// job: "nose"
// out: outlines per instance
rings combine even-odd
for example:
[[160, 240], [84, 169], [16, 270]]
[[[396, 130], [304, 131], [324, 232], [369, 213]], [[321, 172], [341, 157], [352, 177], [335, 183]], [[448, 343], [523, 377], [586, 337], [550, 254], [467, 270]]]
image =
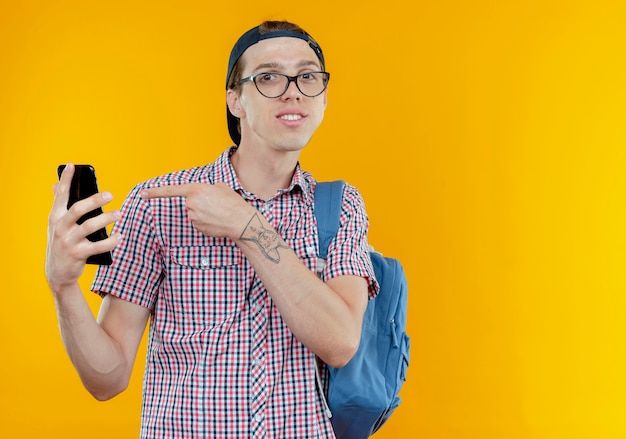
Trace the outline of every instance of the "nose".
[[285, 91], [281, 97], [281, 98], [286, 99], [294, 98], [295, 99], [300, 99], [301, 97], [301, 93], [298, 87], [297, 86], [297, 78], [295, 77], [291, 77], [289, 78], [288, 79], [288, 83], [286, 91]]

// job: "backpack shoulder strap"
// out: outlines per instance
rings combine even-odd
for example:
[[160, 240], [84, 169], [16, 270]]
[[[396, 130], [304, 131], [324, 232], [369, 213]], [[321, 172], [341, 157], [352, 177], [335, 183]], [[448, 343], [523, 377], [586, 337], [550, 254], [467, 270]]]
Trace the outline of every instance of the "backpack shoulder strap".
[[314, 210], [317, 223], [319, 246], [319, 258], [326, 260], [328, 253], [328, 248], [332, 240], [337, 233], [339, 228], [344, 182], [340, 180], [329, 182], [317, 182], [314, 197]]
[[[344, 182], [340, 180], [328, 182], [320, 182], [316, 183], [314, 197], [314, 212], [317, 224], [317, 228], [319, 247], [317, 260], [316, 273], [320, 278], [324, 268], [326, 260], [328, 256], [328, 250], [330, 243], [337, 233], [340, 225], [340, 216], [342, 203]], [[315, 373], [317, 386], [325, 409], [326, 416], [332, 419], [332, 413], [329, 407], [322, 385], [320, 367], [318, 360], [316, 358], [315, 367]]]

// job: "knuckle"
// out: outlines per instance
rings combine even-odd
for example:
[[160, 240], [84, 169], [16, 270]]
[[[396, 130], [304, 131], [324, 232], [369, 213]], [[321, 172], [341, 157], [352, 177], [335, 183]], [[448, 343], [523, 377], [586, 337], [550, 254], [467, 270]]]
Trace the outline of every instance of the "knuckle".
[[78, 246], [74, 246], [69, 249], [67, 253], [70, 257], [71, 259], [75, 260], [79, 260], [83, 259], [83, 255], [81, 250]]
[[79, 217], [84, 213], [82, 207], [85, 204], [80, 201], [75, 203], [67, 210], [73, 216]]

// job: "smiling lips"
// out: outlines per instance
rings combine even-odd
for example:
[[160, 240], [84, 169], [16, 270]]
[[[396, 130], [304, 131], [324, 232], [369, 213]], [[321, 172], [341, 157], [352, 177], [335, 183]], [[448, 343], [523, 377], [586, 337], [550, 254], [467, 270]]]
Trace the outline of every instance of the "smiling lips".
[[279, 119], [290, 121], [296, 121], [302, 119], [303, 116], [299, 114], [284, 114], [278, 117], [281, 118]]

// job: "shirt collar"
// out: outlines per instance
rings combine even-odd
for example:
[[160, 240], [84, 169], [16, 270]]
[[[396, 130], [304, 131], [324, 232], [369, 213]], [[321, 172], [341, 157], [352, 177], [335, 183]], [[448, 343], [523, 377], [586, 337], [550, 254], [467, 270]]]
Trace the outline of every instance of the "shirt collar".
[[[246, 191], [243, 187], [231, 163], [230, 158], [237, 148], [236, 146], [232, 146], [224, 151], [215, 161], [213, 169], [213, 176], [212, 183], [220, 181], [225, 183], [234, 190], [246, 197], [254, 197], [254, 195]], [[301, 192], [306, 203], [309, 204], [313, 203], [312, 179], [308, 173], [302, 170], [298, 161], [289, 187], [278, 191], [276, 195], [291, 192]]]
[[231, 155], [238, 149], [234, 146], [227, 149], [215, 160], [213, 168], [213, 176], [212, 183], [219, 182], [224, 182], [235, 191], [242, 193], [244, 190], [238, 177], [237, 176], [230, 160]]
[[312, 179], [307, 172], [302, 171], [301, 167], [299, 162], [298, 162], [294, 173], [292, 179], [290, 187], [285, 191], [297, 191], [301, 192], [304, 199], [307, 204], [313, 204]]

